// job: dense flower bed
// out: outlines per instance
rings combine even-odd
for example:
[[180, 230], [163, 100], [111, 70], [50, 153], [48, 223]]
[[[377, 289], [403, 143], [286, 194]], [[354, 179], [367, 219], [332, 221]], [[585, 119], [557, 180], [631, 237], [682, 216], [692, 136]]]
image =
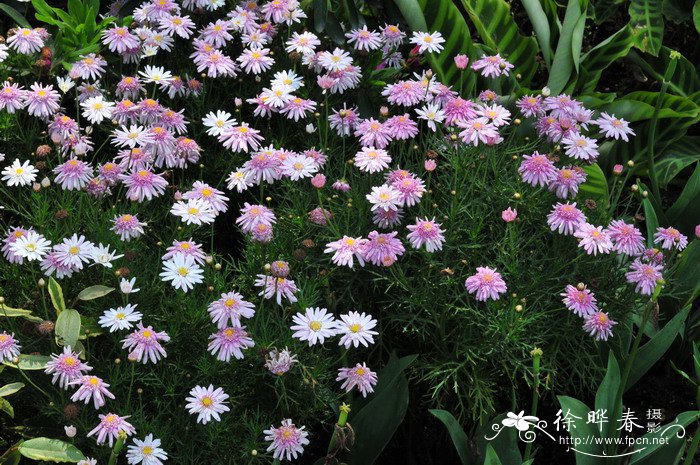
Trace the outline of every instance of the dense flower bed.
[[[362, 412], [384, 413], [372, 401], [375, 390], [388, 389], [396, 356], [419, 355], [406, 370], [418, 406], [439, 406], [474, 420], [500, 413], [514, 399], [527, 402], [533, 380], [532, 354], [548, 356], [541, 373], [554, 392], [587, 393], [606, 365], [596, 350], [632, 328], [633, 310], [657, 298], [689, 239], [674, 227], [657, 227], [645, 236], [634, 218], [639, 204], [626, 188], [630, 166], [616, 165], [609, 184], [596, 162], [603, 139], [626, 143], [636, 135], [624, 118], [590, 109], [571, 95], [549, 95], [548, 89], [499, 95], [502, 85], [517, 83], [512, 64], [498, 54], [453, 59], [462, 76], [477, 76], [484, 90], [472, 98], [438, 79], [428, 58], [441, 52], [446, 39], [438, 32], [409, 32], [396, 25], [348, 30], [344, 47], [306, 30], [306, 14], [297, 1], [246, 2], [229, 8], [223, 1], [157, 0], [140, 3], [130, 14], [103, 21], [98, 51], [82, 53], [63, 67], [55, 64], [58, 39], [45, 28], [13, 27], [0, 47], [0, 123], [6, 143], [2, 160], [3, 245], [0, 356], [8, 379], [25, 385], [14, 414], [33, 432], [65, 429], [80, 464], [113, 463], [125, 443], [128, 463], [228, 461], [317, 458], [342, 454], [340, 430]], [[358, 427], [357, 444], [368, 439]], [[41, 60], [32, 72], [26, 63]]]

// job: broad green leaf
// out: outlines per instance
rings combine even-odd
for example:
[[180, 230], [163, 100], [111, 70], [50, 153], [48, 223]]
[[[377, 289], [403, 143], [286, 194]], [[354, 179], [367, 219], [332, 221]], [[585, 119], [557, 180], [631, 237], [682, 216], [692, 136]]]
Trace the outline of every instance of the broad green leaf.
[[469, 17], [485, 45], [503, 56], [514, 65], [513, 74], [519, 73], [522, 77], [521, 81], [522, 85], [528, 85], [537, 70], [537, 62], [534, 58], [539, 49], [535, 38], [521, 35], [513, 17], [508, 3], [504, 0], [460, 0]]
[[30, 321], [35, 322], [39, 322], [43, 321], [40, 317], [34, 316], [30, 310], [21, 309], [17, 308], [12, 308], [0, 303], [0, 317], [22, 317]]
[[25, 457], [34, 460], [52, 462], [69, 462], [76, 463], [81, 460], [85, 460], [83, 453], [73, 445], [63, 441], [42, 437], [26, 440], [18, 448], [21, 454]]
[[[10, 402], [4, 398], [0, 397], [0, 411], [2, 411], [6, 413], [10, 418], [14, 418], [14, 410]], [[0, 461], [0, 463], [5, 463], [1, 461]]]
[[502, 463], [499, 458], [492, 446], [490, 444], [488, 445], [487, 445], [485, 457], [484, 461], [484, 465], [502, 465]]
[[413, 31], [428, 31], [428, 27], [421, 6], [417, 0], [394, 0], [395, 4]]
[[551, 45], [551, 33], [549, 20], [542, 6], [541, 0], [523, 0], [522, 4], [527, 13], [531, 23], [546, 65], [549, 68], [551, 64], [553, 52]]
[[[673, 75], [669, 78], [669, 91], [681, 96], [687, 96], [697, 91], [700, 87], [700, 80], [695, 66], [686, 57], [682, 56], [675, 59], [676, 65]], [[672, 51], [669, 47], [662, 46], [660, 52], [657, 57], [650, 54], [642, 54], [634, 50], [629, 51], [628, 57], [632, 62], [640, 67], [645, 74], [659, 82], [663, 81], [665, 73], [670, 61], [670, 55]]]
[[[664, 424], [657, 432], [651, 432], [644, 435], [640, 440], [645, 444], [650, 444], [643, 448], [640, 453], [632, 455], [629, 465], [673, 465], [677, 464], [683, 451], [685, 444], [686, 428], [693, 423], [700, 419], [700, 411], [688, 411], [678, 415], [673, 423]], [[665, 441], [659, 439], [664, 437]]]
[[679, 229], [687, 233], [692, 233], [700, 216], [700, 164], [696, 164], [695, 170], [687, 182], [678, 198], [667, 212], [667, 217], [671, 223]]
[[6, 397], [15, 393], [22, 389], [25, 386], [24, 383], [18, 382], [14, 382], [16, 383], [11, 383], [0, 387], [0, 397]]
[[[491, 419], [480, 426], [477, 430], [472, 440], [476, 446], [479, 456], [483, 455], [488, 445], [491, 445], [501, 461], [505, 465], [522, 465], [522, 457], [520, 453], [519, 446], [520, 441], [518, 435], [518, 431], [514, 428], [507, 428], [503, 431], [494, 439], [487, 441], [486, 437], [492, 437], [494, 433], [493, 425], [502, 425], [502, 420], [508, 416], [505, 412]], [[479, 463], [477, 459], [475, 463]]]
[[664, 30], [664, 24], [662, 12], [662, 2], [658, 0], [631, 0], [629, 8], [630, 22], [635, 40], [635, 46], [644, 52], [657, 56], [661, 48]]
[[18, 446], [23, 442], [21, 441], [17, 443], [4, 452], [0, 458], [0, 464], [5, 465], [18, 465], [21, 459], [21, 455], [18, 450]]
[[655, 166], [659, 184], [663, 189], [681, 172], [687, 167], [700, 160], [700, 136], [685, 136], [672, 144], [667, 148], [662, 158], [656, 162]]
[[[700, 266], [697, 265], [700, 263], [700, 241], [694, 239], [683, 252], [682, 257], [678, 259], [678, 263], [677, 268], [673, 276], [674, 282], [674, 293], [682, 296], [687, 304], [692, 303], [696, 298], [700, 297]], [[698, 379], [700, 379], [700, 373], [698, 373]]]
[[640, 347], [633, 362], [625, 388], [626, 391], [633, 386], [664, 354], [674, 341], [686, 319], [690, 310], [690, 306], [687, 306], [677, 314], [660, 330], [646, 343]]
[[452, 442], [460, 458], [462, 465], [470, 465], [474, 464], [474, 459], [470, 451], [469, 439], [465, 432], [451, 413], [445, 410], [436, 409], [432, 409], [428, 411], [441, 421], [445, 425], [452, 440]]
[[632, 29], [627, 25], [597, 45], [584, 55], [581, 59], [581, 65], [578, 79], [577, 80], [577, 91], [589, 92], [595, 89], [603, 71], [614, 62], [619, 59], [626, 56], [633, 45]]
[[333, 12], [328, 12], [326, 19], [326, 23], [325, 30], [326, 34], [331, 38], [336, 45], [343, 45], [345, 41], [344, 31], [340, 23]]
[[0, 11], [4, 12], [10, 18], [18, 25], [25, 28], [30, 28], [32, 27], [29, 22], [25, 19], [23, 15], [21, 14], [15, 9], [4, 3], [0, 3]]
[[80, 315], [75, 309], [65, 309], [57, 318], [55, 326], [55, 333], [58, 341], [60, 339], [64, 346], [76, 347], [75, 346], [80, 335], [81, 321]]
[[18, 363], [16, 367], [22, 370], [32, 371], [33, 370], [44, 370], [51, 359], [49, 356], [39, 355], [32, 355], [20, 354]]
[[316, 32], [320, 33], [324, 31], [326, 26], [326, 20], [328, 12], [328, 7], [327, 0], [314, 0], [314, 11], [313, 17], [314, 19], [314, 28]]
[[579, 197], [586, 199], [592, 199], [598, 202], [602, 202], [607, 206], [609, 195], [607, 180], [603, 172], [598, 164], [584, 166], [583, 168], [586, 174], [586, 181], [579, 187]]
[[403, 370], [416, 356], [405, 357], [400, 360], [393, 354], [387, 365], [379, 374], [377, 388], [371, 399], [353, 417], [351, 413], [350, 423], [355, 431], [356, 441], [351, 450], [349, 462], [352, 465], [372, 465], [390, 440], [396, 430], [403, 420], [408, 406], [409, 397], [408, 382]]
[[343, 0], [343, 4], [345, 8], [348, 18], [352, 28], [359, 28], [366, 24], [364, 17], [360, 14], [355, 4], [355, 0]]
[[574, 27], [571, 44], [572, 46], [572, 58], [574, 65], [575, 72], [578, 74], [579, 70], [579, 66], [581, 58], [581, 51], [583, 43], [583, 37], [585, 28], [585, 24], [587, 16], [585, 9], [583, 13], [579, 18]]
[[[615, 411], [615, 399], [620, 386], [621, 380], [619, 365], [612, 350], [608, 354], [608, 362], [606, 374], [596, 393], [595, 400], [595, 409], [598, 410], [602, 409], [611, 412]], [[608, 422], [601, 425], [595, 425], [599, 428], [598, 437], [608, 437], [607, 433], [610, 426]]]
[[586, 14], [582, 11], [579, 0], [569, 0], [565, 15], [561, 32], [554, 56], [547, 85], [550, 89], [553, 96], [559, 94], [563, 91], [570, 79], [574, 66], [572, 55], [572, 48], [574, 29], [581, 16]]
[[48, 289], [51, 300], [54, 307], [59, 315], [66, 307], [64, 298], [63, 293], [61, 287], [52, 276], [51, 278], [50, 276], [48, 284]]
[[115, 290], [113, 288], [101, 285], [94, 285], [84, 289], [79, 293], [77, 299], [85, 301], [92, 300], [107, 295]]
[[653, 236], [659, 226], [659, 221], [657, 217], [655, 209], [650, 200], [647, 198], [642, 201], [642, 205], [644, 210], [645, 220], [647, 232], [647, 243], [649, 247], [653, 247]]
[[[440, 31], [446, 39], [443, 51], [438, 54], [429, 54], [428, 59], [432, 69], [443, 83], [459, 88], [461, 84], [463, 93], [468, 93], [476, 86], [476, 78], [474, 73], [459, 71], [454, 62], [454, 57], [459, 54], [466, 54], [472, 62], [478, 55], [478, 50], [472, 42], [469, 28], [461, 12], [453, 2], [449, 1], [417, 0], [421, 10], [421, 15], [416, 14], [410, 17], [406, 17], [407, 22], [413, 31]], [[398, 5], [406, 0], [393, 0]], [[408, 0], [410, 4], [413, 0]]]
[[576, 465], [600, 465], [600, 459], [586, 454], [598, 455], [602, 455], [603, 449], [602, 445], [591, 444], [590, 437], [599, 437], [596, 427], [593, 423], [587, 423], [587, 415], [590, 410], [585, 404], [578, 400], [571, 397], [563, 396], [557, 396], [562, 410], [561, 416], [564, 417], [568, 414], [572, 422], [569, 433], [572, 438], [580, 440], [580, 444], [574, 449]]
[[693, 22], [695, 27], [699, 34], [700, 32], [700, 0], [696, 0], [692, 11]]
[[612, 19], [616, 17], [615, 14], [616, 12], [622, 4], [626, 3], [626, 0], [596, 0], [593, 5], [594, 20], [596, 24], [601, 24]]
[[677, 24], [683, 23], [691, 19], [694, 0], [662, 0], [662, 13], [665, 18]]
[[[607, 168], [616, 163], [624, 164], [629, 160], [633, 160], [637, 163], [636, 170], [642, 169], [648, 155], [648, 133], [651, 129], [651, 119], [659, 96], [658, 92], [633, 92], [616, 101], [597, 109], [604, 111], [638, 124], [631, 125], [637, 134], [631, 138], [629, 143], [609, 141], [604, 142], [600, 147], [600, 155], [599, 162]], [[667, 93], [663, 98], [658, 116], [654, 147], [656, 158], [661, 157], [668, 146], [685, 135], [689, 128], [700, 120], [700, 109], [693, 99], [694, 93], [688, 99]]]

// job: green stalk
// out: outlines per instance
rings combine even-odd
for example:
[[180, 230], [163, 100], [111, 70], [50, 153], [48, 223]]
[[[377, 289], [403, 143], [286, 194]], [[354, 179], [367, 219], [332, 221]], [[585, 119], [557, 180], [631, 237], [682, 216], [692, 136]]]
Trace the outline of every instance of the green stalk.
[[651, 185], [653, 195], [660, 201], [660, 193], [658, 183], [658, 179], [655, 167], [655, 152], [654, 147], [656, 136], [656, 131], [658, 120], [658, 115], [660, 111], [662, 103], [670, 83], [669, 80], [675, 71], [677, 60], [676, 52], [671, 52], [670, 56], [670, 60], [664, 76], [651, 121], [651, 125], [648, 138], [648, 166]]
[[[637, 333], [630, 353], [626, 360], [619, 387], [615, 398], [613, 415], [609, 418], [616, 419], [620, 416], [622, 407], [622, 400], [632, 367], [644, 333], [644, 329], [649, 319], [661, 289], [661, 285], [658, 285], [651, 299], [646, 306], [644, 310], [642, 322]], [[613, 439], [617, 439], [618, 429], [611, 432]], [[617, 448], [613, 446], [615, 450]]]
[[700, 427], [695, 433], [690, 446], [687, 452], [686, 457], [684, 461], [684, 465], [692, 465], [697, 450], [700, 443]]
[[116, 465], [118, 457], [124, 445], [125, 439], [125, 435], [121, 432], [110, 454], [108, 465]]
[[[542, 350], [536, 347], [531, 352], [533, 359], [533, 370], [534, 382], [530, 415], [536, 416], [538, 407], [539, 395], [538, 391], [540, 383], [540, 377]], [[523, 460], [525, 462], [530, 459], [532, 451], [532, 443], [527, 443]]]

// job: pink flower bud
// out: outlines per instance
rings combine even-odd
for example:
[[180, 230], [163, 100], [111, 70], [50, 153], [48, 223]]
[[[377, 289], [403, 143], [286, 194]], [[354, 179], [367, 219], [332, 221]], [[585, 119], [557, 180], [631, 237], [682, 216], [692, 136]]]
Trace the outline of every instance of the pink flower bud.
[[615, 164], [617, 165], [614, 165], [613, 170], [614, 175], [615, 175], [619, 176], [623, 171], [623, 165], [619, 164]]
[[700, 224], [697, 224], [695, 228], [695, 234], [696, 238], [700, 239]]
[[425, 159], [424, 167], [426, 171], [431, 172], [435, 170], [437, 166], [436, 160], [428, 159], [426, 161]]
[[460, 55], [456, 55], [454, 58], [455, 64], [458, 69], [463, 70], [467, 68], [469, 62], [469, 58], [465, 55], [461, 54]]
[[324, 187], [326, 183], [326, 176], [320, 173], [318, 174], [317, 174], [311, 178], [311, 184], [318, 189], [320, 189]]
[[505, 210], [502, 211], [502, 215], [501, 215], [503, 220], [508, 223], [514, 221], [517, 217], [517, 210], [509, 207]]

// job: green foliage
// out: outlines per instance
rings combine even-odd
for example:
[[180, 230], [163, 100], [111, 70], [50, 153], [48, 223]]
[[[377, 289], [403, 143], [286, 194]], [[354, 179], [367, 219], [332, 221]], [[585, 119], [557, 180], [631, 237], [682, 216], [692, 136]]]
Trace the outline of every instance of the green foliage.
[[642, 52], [647, 52], [655, 56], [659, 54], [664, 34], [664, 22], [662, 12], [662, 2], [655, 0], [631, 0], [629, 8], [630, 22], [633, 32], [635, 47], [639, 48]]
[[537, 61], [532, 59], [539, 51], [535, 38], [522, 36], [519, 31], [511, 13], [509, 4], [504, 0], [460, 0], [462, 4], [484, 45], [495, 53], [499, 53], [514, 65], [513, 74], [521, 74], [521, 81], [522, 85], [528, 85], [536, 73], [538, 66]]
[[[100, 4], [99, 0], [67, 0], [67, 10], [52, 7], [44, 0], [31, 0], [36, 19], [58, 29], [54, 43], [58, 57], [66, 67], [82, 55], [100, 52], [100, 37], [103, 30], [117, 20], [113, 17], [106, 17], [97, 22]], [[125, 18], [124, 23], [129, 19]]]
[[20, 454], [25, 457], [34, 460], [48, 462], [57, 462], [61, 463], [66, 462], [76, 463], [81, 460], [85, 460], [84, 454], [72, 444], [59, 440], [42, 437], [38, 437], [22, 442], [18, 447]]
[[368, 402], [359, 402], [362, 406], [358, 412], [350, 418], [350, 423], [353, 427], [357, 443], [351, 449], [349, 464], [354, 465], [373, 464], [386, 446], [403, 420], [409, 401], [409, 394], [408, 381], [404, 372], [415, 359], [416, 355], [399, 358], [392, 354], [387, 364], [378, 375], [378, 380], [374, 394]]

